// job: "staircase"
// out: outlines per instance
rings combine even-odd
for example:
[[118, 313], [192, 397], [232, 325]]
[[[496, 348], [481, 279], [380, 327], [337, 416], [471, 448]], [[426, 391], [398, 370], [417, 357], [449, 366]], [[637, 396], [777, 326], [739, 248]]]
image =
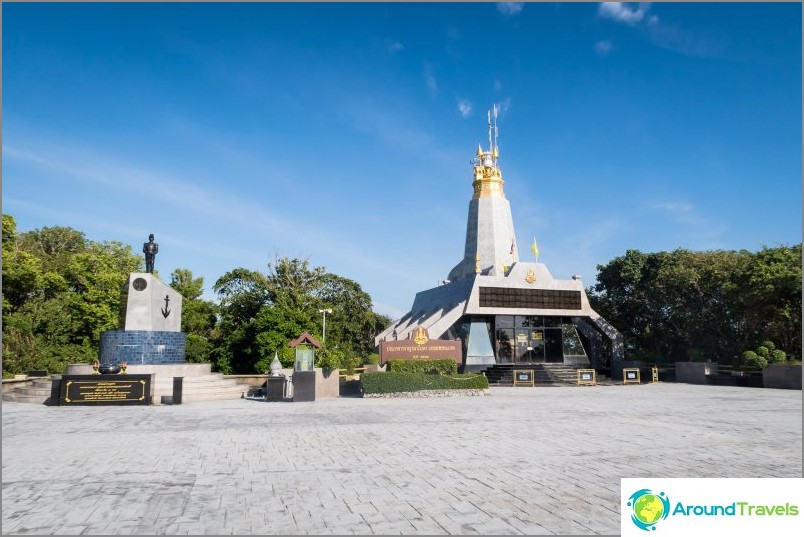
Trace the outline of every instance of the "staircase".
[[[560, 363], [536, 363], [532, 364], [496, 364], [483, 371], [489, 381], [490, 386], [513, 386], [514, 370], [532, 370], [534, 374], [534, 385], [539, 386], [577, 386], [578, 369], [587, 369], [589, 366], [572, 365]], [[596, 376], [597, 384], [604, 385], [613, 384], [608, 378], [598, 372]]]
[[49, 377], [35, 379], [29, 384], [18, 386], [11, 391], [2, 394], [2, 401], [42, 404], [51, 396], [51, 381]]
[[[211, 373], [202, 375], [184, 376], [182, 383], [182, 404], [202, 401], [239, 399], [245, 396], [245, 392], [249, 390], [248, 386], [240, 385], [233, 379], [225, 379], [221, 373]], [[154, 388], [154, 404], [169, 403], [173, 393], [173, 377], [166, 377], [157, 375]]]
[[[170, 404], [173, 396], [173, 377], [183, 377], [182, 386], [182, 404], [204, 401], [240, 399], [246, 396], [249, 386], [240, 385], [233, 379], [227, 379], [220, 373], [212, 373], [210, 364], [181, 364], [172, 366], [159, 366], [137, 365], [127, 367], [130, 374], [146, 374], [155, 373], [153, 404]], [[43, 404], [50, 398], [52, 381], [49, 377], [34, 379], [30, 385], [20, 386], [3, 394], [2, 401]], [[85, 364], [70, 364], [68, 368], [68, 374], [92, 374], [92, 366]]]

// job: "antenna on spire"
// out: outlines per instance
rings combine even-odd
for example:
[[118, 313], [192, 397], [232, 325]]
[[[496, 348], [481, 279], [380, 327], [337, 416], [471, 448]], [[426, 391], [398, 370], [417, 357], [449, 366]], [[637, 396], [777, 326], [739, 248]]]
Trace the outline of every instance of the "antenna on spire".
[[498, 113], [497, 109], [495, 103], [493, 107], [494, 113], [494, 148], [498, 153], [498, 133], [497, 122]]
[[489, 153], [493, 152], [492, 132], [491, 111], [487, 111], [488, 122], [489, 132]]

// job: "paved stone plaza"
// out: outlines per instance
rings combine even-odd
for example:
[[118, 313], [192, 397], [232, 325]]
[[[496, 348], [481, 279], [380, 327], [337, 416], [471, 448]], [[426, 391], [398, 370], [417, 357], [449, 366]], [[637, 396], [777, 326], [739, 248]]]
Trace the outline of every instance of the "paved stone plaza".
[[17, 403], [2, 404], [2, 532], [10, 534], [619, 534], [620, 477], [802, 477], [802, 392], [794, 391], [674, 384], [655, 385], [542, 388], [493, 388], [489, 397], [422, 399], [326, 399], [311, 403], [266, 403], [244, 400], [152, 407], [50, 407]]

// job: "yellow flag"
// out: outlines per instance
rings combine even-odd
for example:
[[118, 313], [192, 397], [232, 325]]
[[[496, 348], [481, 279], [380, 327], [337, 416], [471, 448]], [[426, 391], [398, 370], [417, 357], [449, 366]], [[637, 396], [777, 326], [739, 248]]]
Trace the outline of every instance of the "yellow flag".
[[534, 235], [533, 243], [531, 249], [535, 257], [538, 258], [539, 253], [535, 237]]

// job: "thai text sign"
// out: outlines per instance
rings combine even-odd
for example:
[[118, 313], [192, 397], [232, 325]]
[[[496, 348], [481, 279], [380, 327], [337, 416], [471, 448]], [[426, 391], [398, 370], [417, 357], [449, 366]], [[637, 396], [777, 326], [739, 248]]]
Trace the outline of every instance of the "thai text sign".
[[61, 380], [59, 405], [149, 405], [152, 401], [152, 375], [63, 375]]
[[420, 327], [410, 333], [410, 339], [394, 341], [381, 341], [379, 347], [381, 364], [385, 364], [389, 360], [426, 360], [449, 359], [453, 360], [458, 364], [462, 364], [462, 346], [460, 340], [450, 340], [430, 339], [426, 329]]

